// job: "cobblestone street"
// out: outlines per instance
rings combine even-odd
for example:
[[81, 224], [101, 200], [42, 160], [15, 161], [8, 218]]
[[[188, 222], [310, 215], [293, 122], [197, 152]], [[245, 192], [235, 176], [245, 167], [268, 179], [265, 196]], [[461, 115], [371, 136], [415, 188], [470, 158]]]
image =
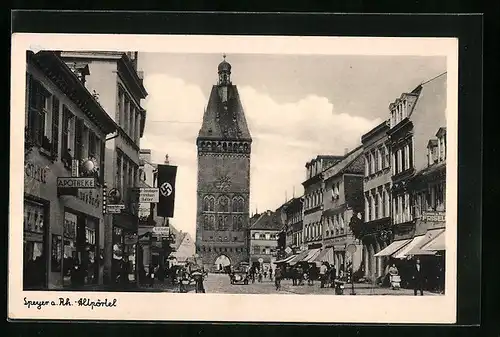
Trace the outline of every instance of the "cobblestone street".
[[[310, 286], [307, 283], [301, 286], [293, 286], [291, 280], [283, 280], [281, 283], [281, 290], [276, 292], [274, 281], [267, 279], [260, 282], [251, 283], [247, 285], [241, 284], [230, 285], [229, 276], [222, 274], [209, 274], [204, 284], [207, 293], [253, 294], [274, 294], [278, 293], [289, 294], [301, 294], [334, 295], [334, 288], [320, 288], [320, 283], [316, 282]], [[355, 284], [355, 291], [356, 295], [388, 295], [399, 296], [403, 295], [410, 296], [414, 296], [413, 289], [407, 289], [393, 290], [389, 288], [383, 288], [366, 284]], [[351, 287], [347, 284], [344, 290], [344, 295], [350, 295], [351, 291]], [[423, 296], [435, 296], [440, 294], [425, 291]]]

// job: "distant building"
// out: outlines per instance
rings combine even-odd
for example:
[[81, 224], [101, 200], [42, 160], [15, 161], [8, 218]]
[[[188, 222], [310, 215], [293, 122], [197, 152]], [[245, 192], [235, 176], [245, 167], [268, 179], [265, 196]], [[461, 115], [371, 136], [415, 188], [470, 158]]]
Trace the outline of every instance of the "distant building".
[[[116, 131], [117, 126], [81, 81], [62, 60], [57, 52], [41, 51], [35, 54], [28, 50], [26, 57], [25, 163], [24, 168], [23, 277], [24, 289], [63, 289], [71, 286], [70, 271], [76, 257], [87, 271], [83, 283], [90, 286], [103, 283], [103, 254], [105, 239], [105, 224], [103, 214], [103, 196], [105, 149], [106, 136]], [[58, 178], [70, 179], [75, 176], [95, 178], [95, 188], [62, 188], [58, 184]], [[88, 172], [82, 163], [92, 160], [94, 168]], [[74, 158], [80, 161], [74, 166]]]
[[[323, 204], [321, 218], [323, 231], [322, 236], [323, 240], [324, 256], [323, 260], [335, 265], [337, 271], [347, 271], [348, 264], [352, 263], [355, 273], [361, 268], [362, 252], [362, 247], [354, 235], [349, 226], [351, 218], [360, 216], [363, 211], [363, 184], [364, 162], [362, 154], [363, 150], [361, 146], [348, 153], [340, 160], [323, 172]], [[349, 245], [353, 245], [357, 248], [354, 254], [348, 252]], [[329, 249], [333, 253], [328, 253]], [[330, 257], [334, 259], [329, 261]]]
[[180, 231], [177, 235], [175, 240], [174, 251], [171, 255], [171, 259], [178, 264], [185, 264], [188, 260], [193, 258], [195, 254], [195, 242], [189, 233]]
[[286, 241], [285, 240], [286, 247], [289, 247], [291, 252], [295, 252], [299, 251], [302, 245], [303, 241], [303, 196], [298, 197], [290, 200], [283, 206], [283, 210], [285, 213], [285, 219]]
[[365, 162], [364, 183], [364, 216], [363, 223], [359, 231], [359, 236], [363, 243], [364, 275], [366, 279], [374, 280], [379, 277], [384, 275], [386, 264], [385, 258], [376, 258], [375, 255], [390, 244], [392, 240], [391, 215], [391, 187], [392, 183], [391, 176], [391, 157], [387, 133], [389, 129], [389, 121], [384, 121], [362, 136], [361, 140], [363, 145], [363, 154]]
[[277, 252], [277, 243], [278, 235], [283, 224], [281, 216], [281, 211], [279, 208], [278, 211], [271, 211], [269, 210], [259, 215], [258, 219], [250, 226], [250, 265], [257, 267], [267, 269], [272, 267], [271, 264], [276, 260]]
[[[63, 51], [61, 55], [68, 67], [72, 69], [103, 108], [118, 126], [117, 136], [106, 141], [106, 161], [104, 166], [105, 176], [105, 182], [109, 191], [113, 190], [114, 198], [108, 198], [110, 202], [125, 205], [125, 210], [118, 214], [113, 214], [106, 217], [105, 234], [105, 249], [104, 253], [105, 263], [105, 279], [108, 283], [113, 282], [117, 277], [122, 256], [126, 256], [135, 265], [134, 237], [138, 231], [138, 204], [132, 198], [131, 188], [136, 187], [138, 182], [140, 139], [143, 135], [145, 126], [146, 112], [141, 105], [141, 100], [146, 98], [147, 92], [143, 84], [143, 74], [137, 70], [138, 52], [98, 51]], [[135, 275], [135, 266], [131, 272]]]
[[323, 208], [323, 201], [324, 189], [322, 172], [329, 167], [340, 161], [344, 157], [342, 156], [320, 155], [305, 164], [307, 174], [306, 179], [302, 184], [304, 188], [303, 219], [302, 249], [305, 250], [315, 247], [316, 248], [321, 247], [322, 243], [322, 234], [323, 232], [321, 219]]
[[231, 81], [231, 65], [225, 60], [218, 65], [218, 82], [212, 88], [196, 143], [198, 154], [198, 172], [197, 195], [196, 224], [196, 252], [200, 257], [206, 270], [218, 268], [222, 265], [236, 265], [243, 261], [248, 261], [248, 241], [250, 186], [250, 160], [252, 139], [247, 124], [244, 111], [237, 88]]

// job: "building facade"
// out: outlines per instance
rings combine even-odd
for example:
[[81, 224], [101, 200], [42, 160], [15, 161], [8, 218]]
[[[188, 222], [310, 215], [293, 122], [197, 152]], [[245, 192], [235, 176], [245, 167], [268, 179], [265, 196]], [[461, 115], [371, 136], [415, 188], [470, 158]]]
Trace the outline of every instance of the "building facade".
[[394, 240], [407, 239], [413, 237], [416, 229], [414, 216], [412, 194], [409, 182], [416, 172], [428, 166], [428, 142], [435, 137], [436, 132], [442, 125], [446, 125], [446, 72], [431, 80], [416, 87], [412, 92], [404, 94], [390, 105], [390, 129], [387, 131], [391, 156], [392, 180], [392, 212], [394, 236]]
[[361, 140], [363, 145], [363, 156], [365, 161], [364, 180], [364, 217], [362, 226], [360, 230], [359, 236], [363, 243], [363, 251], [364, 277], [369, 280], [374, 281], [379, 277], [384, 275], [386, 264], [386, 258], [377, 259], [374, 255], [389, 245], [392, 240], [391, 219], [391, 187], [392, 183], [391, 176], [391, 159], [390, 148], [387, 143], [388, 141], [387, 131], [389, 130], [389, 122], [385, 121], [380, 124], [362, 136]]
[[343, 156], [336, 156], [320, 155], [305, 164], [307, 174], [306, 179], [302, 184], [304, 188], [303, 215], [303, 220], [302, 249], [309, 249], [321, 247], [322, 243], [323, 230], [322, 217], [324, 192], [323, 171], [341, 160]]
[[273, 262], [276, 261], [277, 253], [277, 241], [280, 230], [283, 224], [280, 208], [274, 212], [269, 210], [261, 214], [257, 220], [250, 226], [250, 260], [249, 258], [250, 265], [260, 269], [268, 270], [273, 267]]
[[[349, 225], [351, 217], [356, 217], [363, 212], [363, 183], [364, 161], [362, 155], [362, 147], [358, 147], [345, 155], [342, 159], [327, 169], [323, 172], [323, 203], [321, 219], [323, 232], [323, 249], [333, 249], [333, 254], [327, 254], [324, 256], [333, 256], [333, 261], [327, 261], [335, 265], [337, 272], [341, 271], [346, 272], [348, 266], [351, 262], [355, 273], [361, 268], [362, 251], [360, 243], [354, 235]], [[349, 245], [355, 245], [356, 251], [351, 253], [348, 250]]]
[[108, 202], [126, 206], [119, 214], [110, 214], [105, 216], [105, 279], [107, 283], [114, 283], [119, 273], [120, 260], [124, 258], [128, 259], [132, 265], [131, 280], [135, 275], [136, 247], [138, 227], [138, 204], [132, 197], [132, 188], [137, 187], [139, 178], [139, 165], [140, 139], [143, 135], [145, 124], [146, 112], [141, 105], [141, 101], [146, 98], [147, 92], [143, 84], [143, 73], [139, 72], [137, 66], [139, 61], [137, 52], [68, 52], [62, 52], [62, 57], [68, 66], [79, 76], [83, 79], [87, 89], [98, 97], [101, 105], [118, 126], [116, 137], [111, 138], [106, 142], [105, 180], [108, 191]]
[[223, 258], [233, 266], [243, 261], [248, 261], [249, 229], [250, 166], [251, 145], [252, 141], [237, 88], [231, 81], [231, 65], [225, 60], [218, 65], [218, 82], [212, 88], [197, 140], [198, 164], [196, 234], [196, 252], [201, 258], [205, 269], [212, 270], [220, 264], [215, 262]]
[[[71, 269], [77, 261], [85, 272], [78, 285], [103, 284], [103, 255], [105, 227], [103, 216], [102, 193], [104, 178], [105, 143], [107, 134], [115, 132], [116, 125], [93, 95], [86, 89], [84, 84], [61, 59], [59, 53], [42, 51], [36, 54], [27, 52], [26, 87], [24, 193], [24, 264], [23, 281], [24, 289], [62, 289], [73, 286], [75, 280], [71, 278]], [[95, 178], [95, 186], [91, 188], [59, 188], [58, 178], [76, 177], [86, 176]], [[85, 172], [85, 168], [81, 163], [93, 162], [94, 170]]]

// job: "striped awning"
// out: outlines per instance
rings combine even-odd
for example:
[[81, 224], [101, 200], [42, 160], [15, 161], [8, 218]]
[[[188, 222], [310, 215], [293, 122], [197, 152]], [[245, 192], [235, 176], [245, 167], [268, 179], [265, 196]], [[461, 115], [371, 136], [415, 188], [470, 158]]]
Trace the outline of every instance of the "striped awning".
[[304, 251], [295, 256], [294, 258], [287, 262], [291, 265], [296, 264], [298, 262], [302, 261], [309, 253], [309, 251], [307, 250], [305, 251]]
[[275, 261], [274, 263], [276, 264], [277, 263], [286, 263], [290, 261], [292, 259], [298, 255], [295, 254], [290, 256], [289, 256], [283, 259]]
[[309, 250], [309, 251], [308, 255], [305, 256], [302, 261], [305, 262], [313, 262], [316, 257], [320, 254], [321, 250], [320, 248], [315, 248], [317, 249], [313, 249]]
[[323, 262], [323, 261], [327, 262], [332, 265], [335, 263], [334, 258], [334, 251], [333, 247], [329, 247], [324, 249], [315, 257], [313, 261], [316, 262]]

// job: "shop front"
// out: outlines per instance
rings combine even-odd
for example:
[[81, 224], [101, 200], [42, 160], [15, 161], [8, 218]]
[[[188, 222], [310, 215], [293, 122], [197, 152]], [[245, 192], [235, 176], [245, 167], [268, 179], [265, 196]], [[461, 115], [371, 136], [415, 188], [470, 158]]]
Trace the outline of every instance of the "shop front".
[[102, 268], [101, 250], [103, 243], [101, 239], [102, 221], [101, 189], [96, 184], [94, 188], [82, 189], [73, 189], [70, 195], [62, 193], [57, 186], [57, 178], [70, 176], [70, 172], [59, 162], [53, 162], [38, 149], [34, 149], [26, 159], [24, 181], [24, 199], [23, 278], [24, 289], [61, 289], [71, 286], [75, 266], [79, 265], [78, 285], [102, 284]]
[[112, 280], [114, 283], [129, 282], [135, 281], [136, 275], [136, 248], [138, 240], [137, 229], [137, 217], [132, 214], [126, 213], [112, 214], [112, 245], [113, 249], [112, 254]]

